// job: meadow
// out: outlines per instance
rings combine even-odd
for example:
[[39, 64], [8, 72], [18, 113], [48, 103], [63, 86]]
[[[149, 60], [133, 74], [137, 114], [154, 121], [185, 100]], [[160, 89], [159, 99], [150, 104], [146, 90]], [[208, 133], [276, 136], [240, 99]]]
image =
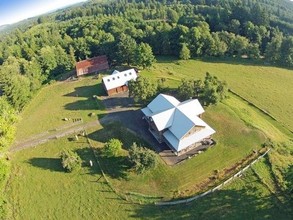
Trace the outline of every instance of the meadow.
[[274, 116], [275, 118], [292, 131], [293, 129], [293, 118], [291, 117], [293, 114], [293, 88], [292, 84], [293, 80], [293, 70], [264, 65], [260, 62], [253, 62], [248, 60], [228, 59], [214, 59], [196, 60], [180, 61], [173, 58], [159, 57], [154, 69], [142, 71], [141, 75], [155, 79], [165, 78], [166, 80], [165, 84], [172, 88], [176, 88], [180, 83], [181, 79], [188, 79], [192, 80], [203, 79], [207, 71], [221, 80], [225, 80], [230, 88], [256, 105]]
[[[44, 87], [24, 110], [21, 114], [21, 119], [17, 126], [16, 140], [19, 142], [37, 134], [71, 125], [73, 119], [81, 118], [85, 122], [96, 120], [97, 115], [104, 112], [103, 106], [100, 100], [92, 98], [95, 94], [103, 95], [103, 89], [100, 82], [102, 80], [91, 76], [83, 78], [76, 81], [64, 82], [57, 82]], [[96, 115], [95, 117], [89, 117], [90, 112]], [[65, 118], [72, 119], [67, 121], [62, 120]]]
[[[217, 142], [216, 146], [199, 155], [170, 168], [159, 158], [159, 165], [153, 170], [142, 175], [138, 175], [131, 171], [126, 159], [129, 146], [135, 141], [145, 146], [148, 144], [143, 139], [128, 132], [119, 124], [111, 124], [104, 127], [98, 126], [87, 131], [103, 169], [112, 186], [123, 194], [131, 192], [167, 199], [192, 195], [202, 190], [199, 185], [214, 175], [215, 170], [222, 171], [229, 168], [253, 152], [259, 150], [268, 139], [278, 143], [287, 143], [292, 136], [290, 132], [292, 120], [288, 115], [292, 110], [290, 100], [293, 89], [289, 86], [293, 79], [290, 70], [264, 66], [246, 61], [241, 64], [235, 61], [220, 62], [192, 60], [188, 61], [177, 61], [170, 58], [159, 59], [153, 70], [144, 70], [140, 74], [155, 79], [166, 78], [165, 86], [175, 88], [182, 78], [194, 79], [203, 78], [205, 72], [209, 72], [228, 82], [229, 87], [258, 106], [270, 112], [278, 121], [274, 120], [257, 109], [233, 94], [217, 106], [209, 106], [202, 117], [218, 132], [213, 137]], [[112, 191], [101, 175], [101, 171], [95, 162], [93, 167], [88, 167], [88, 161], [96, 159], [87, 141], [82, 137], [77, 141], [72, 141], [72, 137], [66, 137], [43, 144], [34, 148], [21, 151], [11, 155], [12, 165], [12, 173], [5, 191], [8, 197], [11, 219], [37, 219], [41, 218], [52, 219], [124, 219], [138, 218], [159, 219], [216, 219], [220, 217], [230, 219], [273, 218], [287, 219], [290, 214], [288, 200], [279, 195], [275, 173], [285, 172], [292, 161], [289, 147], [285, 157], [282, 153], [283, 149], [273, 149], [271, 154], [243, 176], [221, 190], [191, 204], [172, 207], [159, 207], [152, 205], [140, 205], [124, 200]], [[22, 114], [22, 119], [18, 125], [17, 141], [20, 141], [38, 133], [62, 126], [66, 123], [62, 118], [81, 118], [85, 121], [96, 120], [97, 117], [88, 117], [89, 113], [93, 112], [99, 117], [105, 112], [101, 102], [92, 98], [93, 95], [103, 95], [100, 80], [87, 77], [80, 80], [66, 83], [58, 82], [43, 88]], [[63, 148], [73, 149], [80, 155], [84, 162], [82, 170], [75, 174], [65, 173], [61, 166], [59, 156]], [[104, 158], [100, 153], [105, 142], [112, 137], [121, 139], [125, 147], [118, 158]], [[277, 106], [282, 106], [283, 111], [278, 111]], [[279, 81], [276, 77], [283, 76]]]

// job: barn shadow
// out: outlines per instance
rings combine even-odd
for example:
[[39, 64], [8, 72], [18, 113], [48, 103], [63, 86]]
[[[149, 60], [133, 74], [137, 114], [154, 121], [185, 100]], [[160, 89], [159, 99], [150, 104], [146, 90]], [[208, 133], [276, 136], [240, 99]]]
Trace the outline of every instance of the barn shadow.
[[62, 167], [61, 160], [60, 158], [32, 158], [27, 161], [27, 162], [32, 165], [32, 166], [42, 168], [40, 169], [48, 170], [56, 172], [65, 172], [64, 168]]
[[73, 97], [93, 97], [95, 95], [99, 96], [106, 95], [101, 82], [97, 84], [88, 86], [83, 86], [74, 88], [74, 91], [70, 93], [64, 95], [64, 96]]
[[85, 100], [80, 100], [70, 103], [68, 103], [63, 107], [67, 110], [71, 110], [75, 111], [82, 110], [103, 110], [104, 108], [104, 107], [101, 101], [93, 98], [89, 98]]

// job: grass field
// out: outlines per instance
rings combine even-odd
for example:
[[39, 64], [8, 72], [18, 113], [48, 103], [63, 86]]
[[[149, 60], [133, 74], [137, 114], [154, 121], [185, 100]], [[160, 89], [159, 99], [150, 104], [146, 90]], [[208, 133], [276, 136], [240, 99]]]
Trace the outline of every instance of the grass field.
[[[100, 170], [95, 162], [93, 167], [87, 166], [90, 159], [94, 161], [93, 154], [84, 138], [80, 138], [78, 142], [70, 142], [65, 138], [50, 142], [37, 148], [31, 149], [16, 153], [13, 157], [13, 167], [12, 174], [9, 181], [9, 186], [6, 193], [9, 197], [11, 212], [11, 219], [110, 219], [125, 219], [132, 213], [133, 206], [122, 201], [113, 193], [101, 177]], [[61, 165], [59, 156], [62, 149], [69, 149], [76, 150], [81, 157], [86, 162], [80, 172], [75, 174], [65, 173]]]
[[293, 70], [268, 66], [266, 66], [243, 60], [240, 61], [231, 59], [225, 60], [218, 59], [206, 60], [196, 60], [180, 61], [170, 58], [163, 57], [158, 59], [158, 62], [153, 69], [147, 71], [142, 71], [142, 75], [156, 79], [166, 78], [166, 85], [175, 88], [183, 78], [188, 79], [203, 79], [206, 72], [208, 72], [227, 82], [229, 87], [263, 109], [270, 113], [289, 129], [293, 130], [293, 88], [292, 84], [293, 80]]
[[[197, 218], [204, 219], [217, 219], [221, 218], [230, 219], [290, 219], [290, 203], [286, 200], [282, 203], [259, 179], [250, 169], [242, 178], [236, 180], [220, 191], [187, 205], [183, 205], [167, 207], [160, 207], [153, 205], [138, 205], [123, 200], [114, 193], [110, 189], [102, 177], [96, 162], [92, 168], [87, 165], [89, 160], [95, 161], [93, 155], [85, 139], [81, 137], [78, 141], [70, 141], [66, 138], [59, 139], [34, 148], [19, 152], [12, 156], [13, 165], [12, 172], [6, 192], [9, 199], [10, 207], [10, 214], [9, 219], [134, 219], [193, 219]], [[59, 158], [60, 153], [63, 148], [75, 150], [80, 155], [84, 162], [82, 170], [75, 174], [65, 173], [61, 166], [61, 162]], [[254, 166], [257, 171], [262, 175], [264, 181], [270, 181], [270, 173], [267, 167], [267, 162], [263, 161]], [[191, 167], [197, 172], [195, 167]], [[150, 183], [149, 188], [153, 187]], [[208, 155], [207, 151], [204, 155]]]
[[[200, 191], [202, 189], [196, 185], [206, 180], [213, 175], [214, 171], [227, 169], [248, 155], [253, 151], [261, 148], [261, 144], [265, 142], [267, 137], [275, 141], [282, 142], [286, 142], [289, 137], [274, 126], [275, 122], [269, 118], [268, 119], [258, 112], [258, 110], [241, 101], [239, 98], [231, 95], [224, 103], [217, 106], [208, 108], [204, 115], [204, 119], [218, 132], [214, 135], [214, 139], [219, 143], [214, 147], [196, 157], [173, 167], [166, 166], [162, 160], [156, 169], [143, 175], [137, 175], [127, 172], [127, 163], [124, 157], [115, 158], [115, 159], [101, 158], [101, 163], [112, 182], [117, 188], [125, 192], [130, 191], [138, 192], [155, 196], [162, 196], [166, 198], [171, 198], [174, 196], [186, 196]], [[129, 137], [132, 135], [123, 132], [123, 128], [119, 129], [118, 125], [93, 132], [90, 137], [96, 147], [103, 147], [104, 142], [111, 138], [118, 138], [123, 141], [126, 150], [135, 139]]]
[[[293, 161], [288, 147], [273, 150], [269, 158], [256, 165], [254, 171], [250, 170], [242, 177], [218, 192], [188, 205], [169, 207], [159, 207], [152, 205], [137, 205], [121, 199], [106, 184], [96, 163], [92, 168], [87, 166], [89, 160], [94, 160], [93, 154], [84, 138], [70, 142], [69, 137], [51, 141], [32, 149], [28, 149], [11, 155], [12, 165], [12, 173], [5, 191], [10, 203], [10, 219], [128, 219], [134, 218], [149, 219], [258, 219], [289, 219], [292, 210], [288, 210], [288, 201], [278, 194], [276, 182], [283, 181], [282, 175]], [[123, 193], [132, 192], [167, 198], [190, 195], [201, 190], [198, 184], [212, 176], [216, 170], [228, 169], [253, 151], [261, 148], [261, 144], [269, 138], [278, 143], [288, 142], [293, 135], [278, 122], [275, 121], [241, 99], [231, 94], [229, 99], [218, 105], [207, 108], [203, 117], [217, 132], [213, 137], [217, 142], [216, 146], [193, 158], [173, 167], [169, 167], [160, 161], [157, 168], [143, 175], [138, 175], [130, 171], [126, 158], [128, 148], [134, 141], [147, 145], [141, 138], [127, 132], [117, 124], [107, 127], [98, 127], [88, 130], [90, 140], [96, 148], [103, 170], [114, 187]], [[171, 59], [160, 59], [154, 69], [140, 73], [154, 79], [163, 77], [167, 78], [166, 84], [172, 88], [179, 84], [181, 78], [202, 78], [207, 71], [227, 81], [230, 88], [254, 103], [268, 111], [283, 124], [292, 130], [293, 124], [291, 114], [293, 110], [291, 100], [293, 90], [290, 86], [293, 79], [292, 71], [280, 68], [259, 66], [255, 64], [231, 62], [199, 61], [194, 60], [181, 62]], [[99, 95], [103, 92], [99, 80], [86, 77], [81, 80], [67, 83], [61, 82], [45, 87], [22, 113], [22, 120], [18, 125], [17, 141], [25, 139], [32, 135], [63, 126], [67, 123], [62, 118], [77, 118], [82, 117], [84, 121], [95, 120], [87, 115], [92, 112], [98, 115], [104, 113], [101, 103], [91, 98], [95, 95]], [[85, 162], [81, 172], [74, 174], [64, 173], [59, 160], [60, 151], [64, 148], [75, 149]], [[124, 150], [118, 158], [103, 158], [99, 151], [110, 137], [120, 138], [124, 144]]]
[[64, 121], [61, 119], [68, 118], [82, 118], [84, 122], [91, 120], [96, 120], [98, 117], [89, 117], [88, 114], [93, 113], [98, 114], [103, 112], [103, 107], [99, 100], [94, 100], [93, 95], [100, 95], [104, 93], [100, 83], [101, 79], [94, 79], [90, 75], [89, 77], [83, 78], [77, 81], [67, 82], [60, 82], [44, 87], [25, 109], [21, 114], [21, 119], [17, 126], [17, 133], [16, 137], [17, 141], [23, 140], [33, 135], [52, 130], [66, 125], [72, 124], [72, 120]]

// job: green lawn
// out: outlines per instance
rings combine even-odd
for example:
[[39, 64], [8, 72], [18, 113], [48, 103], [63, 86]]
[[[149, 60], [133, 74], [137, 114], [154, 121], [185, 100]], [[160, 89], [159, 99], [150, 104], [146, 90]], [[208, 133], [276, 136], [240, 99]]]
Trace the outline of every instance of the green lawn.
[[[256, 173], [250, 170], [240, 179], [233, 182], [221, 191], [189, 204], [172, 207], [159, 207], [152, 205], [135, 205], [118, 197], [105, 182], [96, 163], [93, 168], [87, 166], [89, 160], [94, 160], [93, 154], [84, 138], [70, 142], [70, 136], [46, 143], [35, 148], [24, 150], [11, 155], [12, 165], [12, 173], [5, 192], [9, 200], [10, 219], [129, 219], [133, 218], [150, 219], [264, 219], [289, 219], [286, 201], [282, 205], [274, 194], [276, 180], [282, 181], [282, 173], [293, 163], [289, 148], [273, 149], [269, 159], [274, 164], [271, 169], [268, 162], [255, 166], [256, 171], [264, 179], [260, 180]], [[160, 160], [157, 168], [143, 175], [138, 175], [130, 171], [130, 166], [127, 161], [127, 149], [134, 141], [148, 146], [143, 140], [116, 124], [103, 127], [91, 128], [88, 132], [97, 153], [103, 169], [113, 186], [121, 193], [133, 192], [160, 197], [169, 198], [194, 194], [200, 190], [197, 185], [212, 176], [215, 170], [224, 170], [239, 162], [254, 150], [261, 148], [261, 144], [269, 138], [277, 142], [287, 142], [293, 135], [280, 124], [239, 98], [231, 94], [230, 98], [216, 106], [208, 107], [203, 116], [205, 121], [217, 131], [213, 138], [218, 142], [216, 146], [197, 156], [173, 167], [169, 167]], [[160, 60], [152, 70], [140, 73], [154, 79], [163, 77], [167, 78], [166, 85], [175, 88], [180, 82], [181, 78], [202, 78], [207, 71], [228, 82], [229, 87], [255, 104], [267, 110], [276, 118], [292, 130], [293, 126], [292, 117], [292, 92], [291, 83], [293, 79], [292, 71], [280, 68], [260, 66], [256, 64], [231, 62], [200, 61], [194, 60], [179, 62], [172, 59], [165, 58]], [[63, 122], [62, 118], [82, 118], [86, 122], [97, 118], [88, 116], [92, 111], [98, 115], [104, 113], [102, 103], [93, 99], [92, 95], [101, 95], [103, 92], [100, 80], [87, 77], [75, 82], [60, 82], [43, 88], [21, 115], [23, 119], [18, 123], [17, 138], [18, 142], [36, 134], [67, 125], [73, 121]], [[80, 172], [75, 174], [64, 173], [59, 158], [60, 153], [63, 148], [75, 149], [86, 163]], [[121, 139], [125, 147], [118, 158], [104, 158], [100, 153], [105, 142], [112, 137]]]
[[[91, 169], [88, 165], [88, 160], [94, 161], [93, 152], [88, 148], [88, 144], [84, 138], [79, 138], [79, 141], [69, 141], [65, 138], [59, 140], [55, 140], [35, 148], [19, 152], [12, 156], [12, 174], [9, 181], [6, 193], [9, 199], [11, 214], [11, 219], [127, 219], [129, 215], [133, 214], [133, 209], [135, 206], [126, 203], [111, 191], [102, 177], [96, 162]], [[77, 150], [77, 152], [86, 163], [80, 172], [76, 173], [64, 173], [59, 156], [63, 148]]]
[[89, 117], [88, 114], [91, 113], [99, 114], [103, 112], [103, 107], [99, 100], [94, 100], [93, 95], [100, 95], [104, 93], [101, 83], [101, 79], [94, 79], [90, 76], [88, 77], [79, 79], [78, 81], [66, 82], [58, 82], [44, 87], [25, 109], [21, 114], [21, 119], [17, 126], [17, 133], [16, 137], [17, 141], [24, 140], [31, 136], [72, 124], [72, 120], [64, 121], [61, 119], [68, 118], [82, 118], [84, 122], [97, 119], [97, 117]]
[[[209, 107], [204, 114], [204, 120], [212, 126], [217, 131], [213, 138], [219, 143], [204, 153], [173, 167], [167, 166], [161, 159], [158, 167], [151, 172], [149, 172], [144, 175], [137, 175], [127, 171], [127, 167], [126, 156], [113, 159], [101, 158], [102, 166], [105, 170], [111, 181], [119, 190], [125, 192], [132, 191], [155, 196], [162, 196], [166, 198], [171, 198], [178, 193], [182, 196], [193, 194], [199, 191], [196, 185], [213, 175], [214, 170], [222, 170], [230, 167], [247, 156], [253, 151], [261, 148], [261, 144], [265, 142], [265, 132], [258, 130], [264, 127], [269, 127], [268, 134], [272, 131], [277, 133], [273, 136], [269, 136], [272, 138], [276, 137], [283, 141], [287, 140], [287, 136], [283, 134], [268, 120], [259, 115], [256, 110], [251, 107], [247, 104], [246, 105], [237, 97], [231, 96], [224, 104], [220, 104], [215, 107]], [[117, 138], [121, 139], [127, 149], [135, 139], [131, 134], [123, 132], [123, 128], [119, 129], [118, 125], [108, 127], [95, 131], [89, 135], [96, 147], [101, 148], [106, 140], [112, 138]], [[242, 115], [232, 109], [237, 106], [238, 110], [242, 111], [241, 107], [246, 106], [246, 111], [245, 120], [241, 119]], [[254, 120], [253, 127], [248, 123]]]
[[288, 69], [274, 67], [261, 65], [250, 61], [230, 59], [225, 60], [221, 59], [198, 60], [178, 61], [173, 58], [159, 57], [158, 60], [153, 69], [142, 71], [142, 75], [156, 79], [162, 78], [166, 78], [166, 84], [173, 88], [177, 87], [181, 79], [203, 79], [206, 72], [209, 72], [214, 75], [227, 82], [229, 87], [258, 106], [270, 113], [287, 127], [293, 130], [293, 85], [293, 71]]
[[[182, 205], [166, 207], [161, 207], [153, 205], [137, 205], [121, 199], [107, 186], [96, 163], [90, 168], [87, 162], [94, 159], [92, 151], [88, 148], [88, 144], [84, 138], [80, 137], [78, 141], [70, 141], [66, 138], [55, 140], [32, 149], [28, 149], [17, 153], [12, 156], [12, 174], [9, 181], [9, 187], [6, 188], [6, 194], [9, 199], [10, 214], [9, 219], [134, 219], [216, 219], [222, 218], [229, 219], [289, 219], [290, 215], [287, 209], [291, 205], [286, 201], [282, 204], [259, 179], [250, 170], [241, 178], [234, 181], [220, 191], [187, 205]], [[81, 171], [73, 174], [65, 173], [61, 166], [61, 162], [59, 158], [60, 153], [63, 148], [76, 150], [83, 160], [85, 162]], [[264, 171], [264, 165], [261, 163], [254, 166], [263, 176], [266, 181], [269, 175], [268, 171]], [[180, 176], [179, 170], [190, 168], [187, 163], [175, 168], [175, 172]], [[190, 165], [196, 174], [196, 162], [200, 157], [190, 160]], [[147, 184], [148, 174], [140, 179], [145, 178], [144, 184]], [[209, 151], [201, 155], [208, 156]], [[147, 187], [151, 188], [153, 187], [150, 183]], [[159, 178], [166, 178], [166, 174]], [[181, 172], [182, 177], [186, 175]], [[171, 186], [168, 183], [166, 187]]]

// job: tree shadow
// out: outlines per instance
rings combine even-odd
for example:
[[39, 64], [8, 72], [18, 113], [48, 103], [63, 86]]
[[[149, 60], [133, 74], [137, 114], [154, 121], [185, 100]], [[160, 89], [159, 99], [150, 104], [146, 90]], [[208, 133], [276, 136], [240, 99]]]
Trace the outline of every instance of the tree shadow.
[[74, 88], [74, 92], [69, 93], [64, 95], [64, 96], [71, 97], [87, 97], [89, 98], [94, 96], [95, 95], [99, 96], [106, 95], [106, 94], [103, 88], [102, 83], [98, 83], [98, 84], [87, 86], [83, 86]]
[[144, 205], [139, 206], [135, 214], [131, 216], [135, 218], [154, 219], [226, 219], [290, 219], [290, 213], [283, 212], [276, 203], [278, 202], [274, 196], [262, 196], [258, 194], [253, 194], [253, 192], [245, 189], [239, 190], [222, 190], [187, 204], [176, 205], [172, 206], [166, 206]]
[[[85, 148], [78, 149], [73, 152], [77, 153], [79, 155], [82, 161], [82, 167], [87, 169], [87, 174], [95, 175], [96, 174], [101, 174], [101, 171], [96, 161], [96, 159], [92, 149], [89, 147], [83, 147]], [[91, 167], [90, 161], [92, 161], [92, 165]]]
[[[93, 174], [91, 175], [97, 174], [101, 174], [100, 168], [99, 167], [97, 163], [92, 149], [88, 147], [77, 149], [73, 151], [78, 154], [82, 161], [82, 167], [86, 172], [88, 174]], [[27, 161], [27, 162], [33, 166], [36, 167], [46, 170], [49, 170], [57, 172], [66, 172], [64, 168], [62, 167], [62, 163], [60, 158], [32, 158]], [[92, 161], [92, 166], [90, 165], [90, 161]]]
[[120, 179], [127, 179], [128, 175], [128, 172], [131, 167], [131, 165], [128, 160], [127, 156], [117, 156], [109, 157], [103, 156], [102, 149], [95, 149], [97, 155], [99, 155], [99, 158], [100, 164], [105, 174], [111, 177], [111, 178]]
[[65, 172], [64, 168], [62, 167], [61, 160], [60, 158], [32, 158], [27, 161], [27, 162], [32, 165], [32, 166], [41, 168], [45, 170], [49, 170], [57, 172]]
[[[265, 60], [261, 59], [256, 60], [256, 59], [243, 58], [239, 57], [234, 57], [225, 56], [221, 57], [197, 57], [190, 60], [196, 60], [208, 63], [221, 63], [238, 65], [253, 66], [273, 67], [286, 69], [288, 70], [292, 70], [292, 68], [275, 64], [271, 63], [269, 63]], [[169, 63], [182, 64], [186, 61], [179, 60], [177, 57], [173, 56], [157, 56], [157, 63]]]

